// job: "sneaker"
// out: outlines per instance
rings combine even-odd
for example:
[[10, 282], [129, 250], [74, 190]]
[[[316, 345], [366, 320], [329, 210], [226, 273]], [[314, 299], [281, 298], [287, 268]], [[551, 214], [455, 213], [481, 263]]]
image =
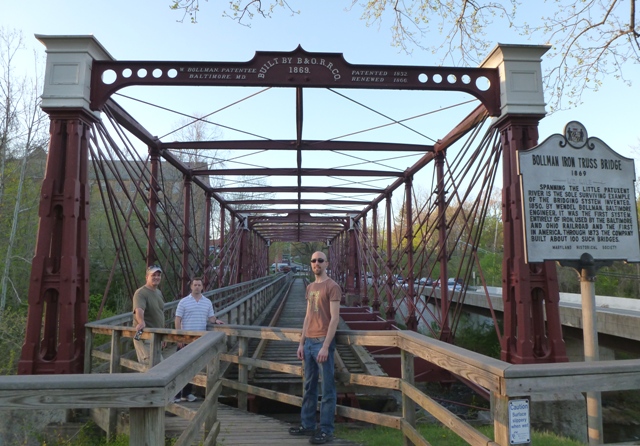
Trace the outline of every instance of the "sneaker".
[[189, 402], [193, 402], [197, 400], [197, 397], [192, 394], [190, 394], [185, 398], [187, 399], [183, 398], [183, 399]]
[[333, 435], [318, 430], [308, 441], [312, 444], [323, 444], [327, 443], [332, 442], [334, 438]]
[[172, 402], [175, 403], [179, 403], [181, 402], [181, 398], [179, 397], [175, 397], [177, 398], [174, 398]]
[[301, 436], [310, 436], [314, 435], [315, 431], [315, 428], [306, 428], [302, 426], [298, 426], [300, 427], [292, 427], [288, 430], [290, 435]]

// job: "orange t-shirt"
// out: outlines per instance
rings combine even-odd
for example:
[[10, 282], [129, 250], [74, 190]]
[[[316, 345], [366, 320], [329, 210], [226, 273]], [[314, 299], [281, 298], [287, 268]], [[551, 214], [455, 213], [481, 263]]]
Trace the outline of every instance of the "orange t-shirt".
[[308, 303], [309, 321], [307, 329], [306, 337], [311, 338], [323, 337], [327, 335], [328, 327], [331, 319], [330, 306], [330, 301], [336, 301], [340, 302], [342, 294], [341, 288], [333, 279], [328, 279], [320, 283], [313, 282], [308, 285], [306, 291], [306, 298]]

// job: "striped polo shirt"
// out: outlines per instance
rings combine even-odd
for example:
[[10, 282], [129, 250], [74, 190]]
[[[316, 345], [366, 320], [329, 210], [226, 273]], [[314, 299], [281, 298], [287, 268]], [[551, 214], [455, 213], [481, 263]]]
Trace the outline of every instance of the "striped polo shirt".
[[208, 298], [202, 296], [199, 301], [196, 301], [191, 294], [181, 299], [179, 303], [176, 312], [176, 316], [181, 317], [182, 321], [181, 322], [182, 330], [186, 330], [201, 331], [206, 330], [207, 322], [210, 317], [214, 316], [214, 311], [212, 303]]

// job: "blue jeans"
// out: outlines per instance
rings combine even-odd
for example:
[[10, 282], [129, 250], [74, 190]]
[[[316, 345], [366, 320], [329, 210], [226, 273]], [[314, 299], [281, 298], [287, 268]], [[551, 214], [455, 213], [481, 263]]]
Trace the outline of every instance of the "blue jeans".
[[317, 363], [317, 356], [324, 342], [307, 338], [304, 345], [304, 391], [301, 412], [301, 425], [305, 428], [315, 428], [316, 424], [316, 412], [318, 397], [318, 384], [319, 376], [322, 376], [322, 396], [320, 414], [320, 431], [333, 435], [334, 431], [334, 418], [337, 398], [336, 391], [336, 386], [334, 376], [334, 362], [335, 338], [331, 343], [329, 347], [328, 358], [326, 362], [322, 363]]

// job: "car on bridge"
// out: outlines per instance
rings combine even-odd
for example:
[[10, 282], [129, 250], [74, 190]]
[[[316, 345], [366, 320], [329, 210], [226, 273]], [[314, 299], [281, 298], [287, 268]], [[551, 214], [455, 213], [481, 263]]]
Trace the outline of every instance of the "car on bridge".
[[417, 285], [426, 286], [433, 286], [433, 280], [429, 277], [423, 277], [419, 279], [417, 279], [413, 282]]
[[[449, 278], [447, 281], [447, 288], [451, 291], [462, 291], [462, 290], [464, 286], [464, 282], [462, 279], [458, 278]], [[437, 280], [433, 282], [433, 286], [436, 287], [440, 287], [440, 279], [437, 279]]]

